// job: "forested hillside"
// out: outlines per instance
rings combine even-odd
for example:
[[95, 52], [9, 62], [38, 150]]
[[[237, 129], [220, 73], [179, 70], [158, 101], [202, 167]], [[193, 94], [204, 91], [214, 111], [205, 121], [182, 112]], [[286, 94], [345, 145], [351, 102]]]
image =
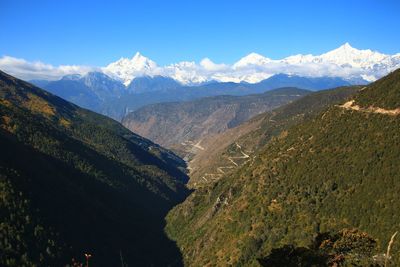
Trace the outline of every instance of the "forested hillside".
[[174, 243], [165, 236], [163, 231], [165, 214], [173, 206], [186, 198], [188, 191], [184, 184], [187, 180], [184, 161], [169, 151], [131, 132], [113, 120], [78, 107], [32, 85], [0, 72], [0, 204], [1, 208], [0, 245], [0, 266], [63, 266], [73, 259], [83, 262], [85, 253], [91, 253], [93, 266], [117, 266], [122, 264], [157, 265], [180, 264], [180, 254]]
[[[224, 176], [217, 181], [197, 190], [182, 204], [173, 209], [167, 217], [167, 231], [181, 249], [186, 264], [190, 266], [218, 266], [235, 265], [250, 266], [268, 262], [286, 250], [291, 256], [299, 252], [295, 247], [304, 247], [314, 254], [312, 244], [321, 244], [314, 239], [326, 233], [327, 244], [346, 244], [347, 240], [361, 240], [362, 248], [371, 251], [361, 253], [353, 246], [344, 246], [345, 251], [332, 251], [341, 257], [339, 263], [346, 266], [368, 266], [379, 263], [374, 260], [382, 256], [393, 233], [399, 230], [400, 208], [398, 200], [400, 166], [398, 162], [400, 155], [400, 86], [400, 69], [359, 91], [350, 99], [329, 107], [317, 115], [289, 128], [272, 138], [245, 164], [235, 172]], [[400, 244], [397, 240], [392, 247], [391, 267], [400, 263]], [[345, 230], [355, 228], [368, 234]], [[310, 266], [311, 256], [307, 264], [301, 266]]]
[[229, 172], [233, 172], [241, 166], [256, 156], [258, 150], [273, 138], [288, 128], [301, 123], [312, 118], [331, 105], [343, 102], [360, 89], [363, 87], [354, 86], [352, 87], [343, 87], [327, 90], [312, 93], [281, 107], [259, 115], [233, 128], [219, 134], [210, 136], [205, 138], [202, 143], [203, 150], [198, 151], [188, 165], [190, 170], [190, 186], [197, 187], [219, 179]]

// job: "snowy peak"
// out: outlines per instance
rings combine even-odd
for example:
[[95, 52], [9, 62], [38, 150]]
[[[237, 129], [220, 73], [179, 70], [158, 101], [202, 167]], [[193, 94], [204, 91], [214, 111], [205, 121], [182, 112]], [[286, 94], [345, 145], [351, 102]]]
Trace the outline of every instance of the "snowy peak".
[[157, 64], [153, 61], [137, 52], [132, 58], [130, 62], [133, 68], [138, 69], [136, 70], [152, 69], [157, 67]]
[[259, 54], [253, 52], [237, 61], [233, 66], [234, 69], [241, 68], [253, 65], [257, 65], [260, 66], [265, 65], [271, 62], [272, 60]]
[[321, 55], [319, 58], [323, 61], [334, 63], [340, 65], [349, 65], [353, 67], [371, 67], [375, 64], [387, 59], [387, 55], [367, 49], [368, 50], [359, 50], [352, 47], [348, 42], [338, 48]]
[[351, 44], [347, 42], [335, 50], [347, 50], [345, 51], [350, 50], [358, 50], [354, 48], [350, 45]]
[[151, 75], [153, 70], [157, 68], [157, 64], [153, 61], [137, 52], [131, 59], [126, 58], [122, 58], [117, 61], [110, 64], [103, 69], [104, 72], [120, 79], [121, 79], [126, 86], [136, 77], [146, 75]]

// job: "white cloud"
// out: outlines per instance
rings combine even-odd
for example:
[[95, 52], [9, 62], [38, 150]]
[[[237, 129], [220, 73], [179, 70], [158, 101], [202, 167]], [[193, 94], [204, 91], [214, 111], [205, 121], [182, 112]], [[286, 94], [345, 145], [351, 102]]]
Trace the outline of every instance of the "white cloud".
[[62, 76], [70, 74], [85, 74], [90, 71], [96, 70], [97, 68], [85, 66], [73, 65], [65, 65], [55, 66], [38, 61], [34, 62], [30, 62], [23, 59], [7, 56], [3, 56], [0, 60], [0, 70], [24, 80], [40, 79], [51, 80], [56, 80], [61, 78]]
[[202, 67], [206, 70], [209, 71], [221, 71], [228, 68], [228, 66], [224, 64], [217, 64], [212, 61], [208, 58], [203, 58], [205, 59], [201, 60], [200, 65]]

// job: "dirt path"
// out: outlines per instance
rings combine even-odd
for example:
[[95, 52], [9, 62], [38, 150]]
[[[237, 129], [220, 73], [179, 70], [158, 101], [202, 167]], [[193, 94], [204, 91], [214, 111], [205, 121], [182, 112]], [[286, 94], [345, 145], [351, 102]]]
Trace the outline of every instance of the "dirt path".
[[385, 109], [378, 107], [371, 106], [367, 108], [360, 107], [360, 106], [355, 104], [355, 100], [352, 100], [347, 102], [342, 105], [338, 105], [338, 107], [348, 110], [353, 110], [361, 112], [370, 113], [382, 114], [386, 115], [395, 116], [400, 115], [400, 108], [392, 109], [391, 110]]
[[198, 149], [203, 150], [204, 150], [204, 146], [203, 148], [200, 144], [202, 140], [198, 141], [200, 142], [195, 143], [191, 141], [185, 141], [181, 143], [181, 145], [186, 146], [191, 146]]
[[[214, 180], [214, 181], [219, 179], [227, 172], [223, 171], [227, 169], [229, 170], [234, 169], [239, 167], [239, 164], [233, 159], [250, 159], [250, 155], [249, 155], [243, 151], [241, 146], [236, 142], [235, 143], [235, 144], [242, 156], [235, 156], [227, 157], [227, 159], [231, 164], [232, 165], [221, 166], [217, 167], [217, 173], [205, 173], [202, 177], [202, 178], [205, 182], [209, 182], [209, 179]], [[244, 162], [246, 163], [248, 160]]]

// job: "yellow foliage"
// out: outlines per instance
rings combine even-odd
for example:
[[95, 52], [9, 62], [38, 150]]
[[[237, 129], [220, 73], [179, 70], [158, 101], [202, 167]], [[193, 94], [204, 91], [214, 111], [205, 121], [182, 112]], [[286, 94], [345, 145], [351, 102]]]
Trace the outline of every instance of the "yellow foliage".
[[33, 94], [27, 94], [28, 100], [29, 101], [24, 102], [23, 105], [30, 110], [36, 113], [41, 113], [46, 116], [50, 117], [55, 115], [55, 111], [54, 107], [50, 106], [48, 102], [47, 102], [41, 98]]
[[0, 99], [0, 104], [6, 106], [7, 107], [11, 107], [12, 105], [9, 101], [4, 99]]
[[0, 127], [12, 133], [14, 133], [16, 129], [16, 126], [11, 123], [12, 122], [11, 118], [5, 115], [1, 117], [1, 122]]
[[281, 139], [279, 140], [284, 139], [288, 136], [288, 131], [286, 130], [283, 131], [279, 134], [278, 139]]
[[59, 120], [59, 124], [65, 127], [69, 127], [71, 123], [71, 122], [67, 120], [64, 118], [60, 118]]
[[274, 198], [274, 201], [273, 199], [268, 207], [268, 210], [271, 212], [278, 212], [282, 211], [282, 207], [281, 204], [279, 204]]

